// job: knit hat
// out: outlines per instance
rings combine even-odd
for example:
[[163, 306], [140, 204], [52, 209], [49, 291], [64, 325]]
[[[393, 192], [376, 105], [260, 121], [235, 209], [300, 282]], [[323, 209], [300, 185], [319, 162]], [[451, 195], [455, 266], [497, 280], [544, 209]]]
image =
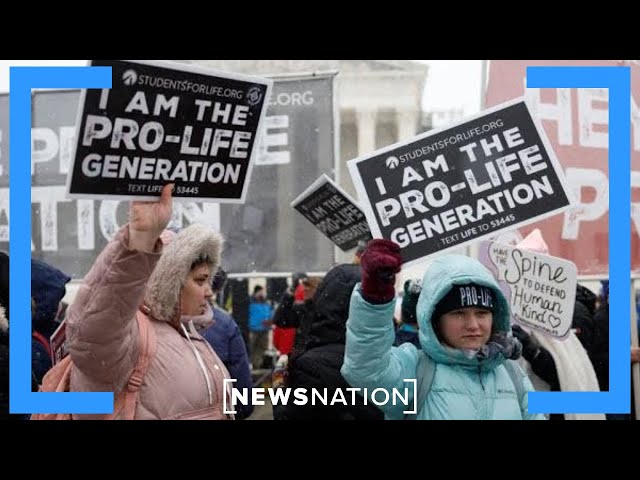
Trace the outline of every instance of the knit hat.
[[417, 319], [416, 308], [419, 297], [422, 290], [422, 281], [419, 279], [409, 279], [404, 284], [404, 294], [401, 306], [402, 322], [406, 324], [417, 324]]
[[494, 294], [491, 288], [471, 283], [464, 285], [453, 285], [447, 294], [440, 300], [435, 309], [432, 318], [436, 320], [446, 313], [460, 309], [474, 307], [488, 310], [493, 312], [494, 308]]

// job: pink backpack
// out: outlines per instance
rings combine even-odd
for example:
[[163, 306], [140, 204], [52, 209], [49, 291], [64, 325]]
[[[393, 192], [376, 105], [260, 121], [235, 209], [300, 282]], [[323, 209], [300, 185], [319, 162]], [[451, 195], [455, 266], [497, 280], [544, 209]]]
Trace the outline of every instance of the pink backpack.
[[[115, 418], [124, 410], [123, 419], [134, 420], [137, 400], [139, 389], [143, 382], [148, 366], [156, 351], [157, 341], [154, 329], [148, 317], [139, 310], [136, 315], [139, 331], [139, 355], [132, 374], [125, 388], [114, 396], [114, 410], [112, 414], [105, 414], [101, 419], [110, 420]], [[46, 392], [70, 392], [70, 375], [73, 365], [69, 354], [45, 374], [39, 391]], [[72, 414], [62, 414], [47, 413], [43, 414], [33, 414], [30, 420], [72, 420]]]

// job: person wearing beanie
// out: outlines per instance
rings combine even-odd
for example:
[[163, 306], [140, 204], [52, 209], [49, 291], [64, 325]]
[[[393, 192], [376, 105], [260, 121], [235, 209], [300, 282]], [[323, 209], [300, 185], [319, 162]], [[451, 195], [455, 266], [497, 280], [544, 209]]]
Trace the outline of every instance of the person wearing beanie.
[[[462, 255], [443, 255], [434, 260], [424, 275], [416, 309], [419, 328], [419, 348], [409, 342], [397, 347], [392, 346], [394, 336], [391, 320], [394, 311], [395, 277], [400, 271], [403, 262], [399, 246], [390, 240], [378, 239], [369, 242], [361, 260], [362, 281], [353, 288], [348, 322], [345, 357], [341, 372], [351, 387], [386, 390], [390, 399], [394, 388], [402, 392], [406, 379], [415, 379], [418, 386], [424, 378], [417, 378], [419, 371], [424, 377], [424, 371], [418, 367], [428, 360], [435, 368], [426, 397], [411, 391], [410, 401], [417, 397], [417, 420], [470, 419], [486, 420], [493, 419], [544, 419], [544, 415], [528, 413], [528, 391], [534, 390], [525, 372], [512, 360], [519, 357], [521, 350], [520, 343], [511, 335], [509, 303], [490, 272], [476, 260]], [[387, 402], [380, 406], [388, 419], [403, 419], [407, 407], [400, 402]]]
[[420, 349], [418, 334], [418, 326], [416, 308], [418, 300], [422, 287], [420, 279], [410, 279], [405, 281], [401, 307], [401, 322], [396, 332], [396, 336], [394, 346], [398, 346], [404, 343], [411, 343]]

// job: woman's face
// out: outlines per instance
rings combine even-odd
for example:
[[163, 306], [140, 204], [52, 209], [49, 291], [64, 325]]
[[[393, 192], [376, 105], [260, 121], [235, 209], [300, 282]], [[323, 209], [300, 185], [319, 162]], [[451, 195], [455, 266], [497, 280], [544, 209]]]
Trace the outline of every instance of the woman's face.
[[491, 334], [493, 317], [492, 312], [487, 310], [472, 307], [457, 310], [443, 314], [439, 322], [439, 328], [442, 340], [451, 347], [458, 349], [471, 349], [476, 350], [482, 348], [488, 341]]
[[197, 266], [191, 270], [181, 291], [181, 315], [196, 316], [205, 314], [209, 302], [213, 295], [211, 288], [210, 267], [205, 263]]

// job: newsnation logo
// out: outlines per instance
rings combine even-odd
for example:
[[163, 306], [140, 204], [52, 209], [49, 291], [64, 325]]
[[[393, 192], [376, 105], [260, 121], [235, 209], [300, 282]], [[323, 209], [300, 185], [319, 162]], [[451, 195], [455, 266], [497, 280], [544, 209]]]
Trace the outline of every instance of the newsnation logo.
[[265, 397], [267, 393], [272, 405], [287, 405], [291, 403], [298, 406], [311, 405], [321, 405], [330, 406], [338, 404], [348, 406], [373, 404], [379, 407], [389, 404], [405, 406], [404, 414], [417, 414], [417, 379], [404, 379], [403, 382], [408, 385], [401, 389], [394, 388], [390, 391], [382, 388], [373, 389], [349, 387], [345, 389], [336, 389], [330, 396], [328, 389], [286, 388], [246, 388], [238, 389], [233, 387], [234, 379], [224, 379], [224, 389], [230, 394], [223, 397], [223, 414], [236, 414], [235, 405], [247, 405], [260, 406], [265, 404]]

